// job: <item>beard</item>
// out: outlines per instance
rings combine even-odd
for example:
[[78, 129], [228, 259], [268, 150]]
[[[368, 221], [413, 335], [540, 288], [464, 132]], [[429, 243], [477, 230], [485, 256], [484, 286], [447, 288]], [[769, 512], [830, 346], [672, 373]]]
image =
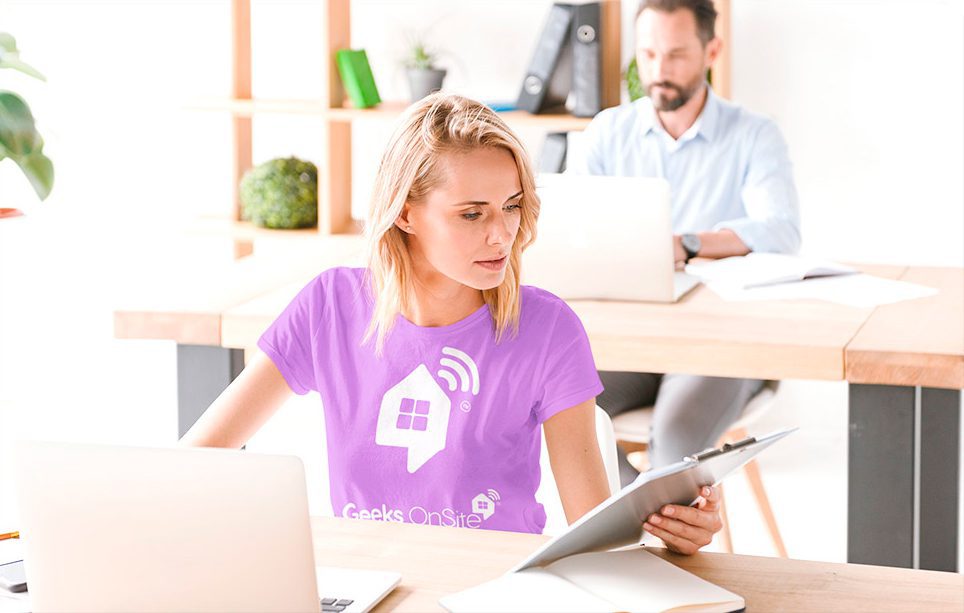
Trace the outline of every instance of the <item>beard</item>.
[[[658, 82], [654, 82], [647, 85], [647, 90], [652, 100], [654, 107], [661, 112], [671, 112], [680, 108], [688, 102], [699, 90], [703, 83], [702, 77], [699, 77], [687, 86], [683, 86], [666, 81]], [[654, 94], [652, 90], [653, 86], [659, 86], [665, 90], [675, 92], [675, 96], [667, 97], [666, 92], [659, 92]]]

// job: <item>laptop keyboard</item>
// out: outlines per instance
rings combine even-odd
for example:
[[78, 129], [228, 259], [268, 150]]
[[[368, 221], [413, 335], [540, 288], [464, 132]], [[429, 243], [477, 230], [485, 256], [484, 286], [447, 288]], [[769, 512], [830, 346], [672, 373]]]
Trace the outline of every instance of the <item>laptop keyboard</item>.
[[326, 598], [321, 598], [321, 611], [324, 613], [340, 613], [345, 610], [345, 608], [352, 604], [355, 601], [348, 599]]

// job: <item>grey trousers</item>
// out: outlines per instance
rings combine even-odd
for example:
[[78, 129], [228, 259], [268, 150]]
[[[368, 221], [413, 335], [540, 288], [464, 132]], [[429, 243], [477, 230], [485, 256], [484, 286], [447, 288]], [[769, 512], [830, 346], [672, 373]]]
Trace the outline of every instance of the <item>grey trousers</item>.
[[[597, 399], [597, 404], [613, 417], [625, 411], [647, 406], [654, 406], [648, 454], [650, 466], [656, 468], [680, 461], [685, 456], [715, 445], [720, 436], [740, 417], [749, 399], [761, 389], [764, 381], [678, 374], [663, 374], [599, 371], [605, 390]], [[626, 487], [639, 474], [628, 462], [624, 453], [618, 449], [621, 484]]]

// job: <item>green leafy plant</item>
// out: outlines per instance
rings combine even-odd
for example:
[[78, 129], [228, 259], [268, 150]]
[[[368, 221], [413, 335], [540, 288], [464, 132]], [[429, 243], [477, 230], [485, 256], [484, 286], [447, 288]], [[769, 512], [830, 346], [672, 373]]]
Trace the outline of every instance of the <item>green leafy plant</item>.
[[[53, 186], [54, 177], [53, 164], [43, 153], [44, 141], [36, 129], [34, 118], [27, 103], [18, 95], [10, 91], [0, 90], [0, 163], [8, 157], [19, 166], [41, 200], [46, 199]], [[37, 70], [20, 60], [15, 38], [8, 33], [0, 32], [0, 69], [12, 69], [46, 82], [45, 77]]]
[[623, 76], [626, 82], [630, 101], [635, 101], [645, 96], [645, 90], [638, 73], [636, 58], [633, 57], [628, 66]]
[[419, 40], [414, 40], [411, 45], [408, 58], [406, 60], [405, 64], [407, 68], [414, 69], [430, 70], [435, 68], [435, 62], [437, 59], [437, 53], [427, 47], [423, 41]]
[[318, 180], [317, 166], [311, 162], [291, 157], [274, 159], [259, 165], [246, 172], [240, 183], [240, 195], [242, 219], [263, 227], [277, 229], [290, 229], [317, 226]]

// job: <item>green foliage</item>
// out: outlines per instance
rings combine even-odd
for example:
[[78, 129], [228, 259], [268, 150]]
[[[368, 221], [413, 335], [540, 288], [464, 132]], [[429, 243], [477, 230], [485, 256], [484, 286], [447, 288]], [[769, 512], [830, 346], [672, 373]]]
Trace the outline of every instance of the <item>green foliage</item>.
[[406, 62], [407, 68], [428, 70], [433, 69], [436, 59], [436, 53], [428, 49], [426, 45], [420, 41], [416, 41], [412, 43], [409, 57]]
[[[48, 196], [53, 186], [54, 175], [52, 162], [43, 154], [44, 141], [36, 129], [34, 118], [27, 103], [18, 95], [9, 91], [0, 91], [0, 161], [9, 158], [19, 166], [41, 200]], [[19, 53], [14, 36], [0, 31], [0, 69], [13, 69], [32, 77], [46, 81], [45, 77], [37, 70], [20, 60]]]
[[277, 229], [290, 229], [317, 226], [317, 180], [318, 174], [315, 164], [294, 157], [273, 159], [247, 171], [240, 182], [240, 196], [243, 219], [263, 227]]
[[634, 101], [645, 96], [645, 89], [641, 81], [638, 71], [636, 58], [633, 57], [624, 74], [624, 78], [626, 82], [630, 101]]

